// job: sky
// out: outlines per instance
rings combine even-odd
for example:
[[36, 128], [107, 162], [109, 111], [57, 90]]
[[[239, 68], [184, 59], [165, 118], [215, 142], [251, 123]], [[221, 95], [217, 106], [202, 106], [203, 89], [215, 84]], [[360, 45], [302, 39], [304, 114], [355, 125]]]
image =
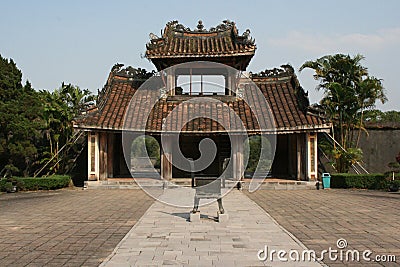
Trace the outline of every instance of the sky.
[[368, 68], [370, 75], [382, 79], [389, 101], [383, 105], [378, 103], [377, 108], [384, 110], [400, 110], [400, 86], [397, 79], [400, 75], [399, 67], [400, 55], [400, 0], [375, 1], [371, 0], [299, 1], [292, 0], [256, 1], [172, 1], [104, 1], [100, 0], [40, 1], [0, 0], [1, 13], [0, 18], [0, 54], [6, 58], [12, 58], [23, 73], [23, 81], [29, 80], [36, 90], [53, 90], [59, 87], [62, 82], [69, 83], [88, 89], [95, 93], [103, 87], [111, 67], [116, 63], [149, 69], [155, 69], [151, 63], [143, 57], [150, 32], [158, 35], [168, 21], [176, 20], [192, 29], [196, 27], [198, 20], [202, 20], [205, 28], [215, 27], [226, 19], [236, 22], [240, 35], [247, 29], [251, 29], [251, 35], [256, 41], [257, 49], [247, 71], [257, 72], [289, 63], [295, 68], [301, 84], [309, 94], [311, 103], [319, 102], [322, 96], [315, 88], [318, 83], [313, 80], [313, 71], [305, 69], [299, 74], [298, 69], [306, 60], [314, 60], [324, 55], [340, 53], [354, 55], [359, 53], [366, 57], [362, 64]]

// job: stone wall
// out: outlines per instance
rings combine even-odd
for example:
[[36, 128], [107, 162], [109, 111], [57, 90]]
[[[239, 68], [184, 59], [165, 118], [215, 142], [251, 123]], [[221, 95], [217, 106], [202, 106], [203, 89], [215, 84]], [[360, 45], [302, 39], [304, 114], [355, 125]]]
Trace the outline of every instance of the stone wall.
[[389, 162], [394, 162], [396, 157], [400, 151], [400, 128], [393, 128], [389, 129], [385, 128], [369, 128], [368, 131], [368, 135], [364, 132], [362, 133], [360, 141], [360, 146], [363, 151], [363, 155], [364, 167], [371, 173], [380, 173], [385, 172], [390, 170], [387, 166]]

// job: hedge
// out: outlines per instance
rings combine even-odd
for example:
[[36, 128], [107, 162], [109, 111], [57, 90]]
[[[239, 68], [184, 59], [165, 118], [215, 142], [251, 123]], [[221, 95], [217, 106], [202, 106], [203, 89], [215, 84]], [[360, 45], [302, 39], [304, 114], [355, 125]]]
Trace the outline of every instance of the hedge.
[[28, 177], [27, 178], [23, 177], [15, 177], [8, 179], [0, 179], [0, 191], [7, 191], [12, 183], [16, 184], [18, 190], [28, 191], [39, 190], [51, 190], [63, 188], [69, 186], [71, 178], [67, 175], [52, 175], [54, 176], [36, 178]]
[[7, 181], [7, 179], [0, 179], [0, 192], [6, 192], [12, 190], [13, 185], [12, 184], [11, 182]]
[[331, 188], [348, 188], [371, 189], [387, 189], [389, 185], [389, 181], [386, 178], [387, 176], [383, 174], [363, 174], [357, 175], [359, 174], [343, 173], [338, 173], [336, 174], [331, 174]]

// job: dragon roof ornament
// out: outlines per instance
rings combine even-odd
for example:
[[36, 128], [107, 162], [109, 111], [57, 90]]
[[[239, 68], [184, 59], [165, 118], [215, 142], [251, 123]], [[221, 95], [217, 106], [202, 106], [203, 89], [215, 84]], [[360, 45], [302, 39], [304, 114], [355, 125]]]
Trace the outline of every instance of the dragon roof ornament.
[[236, 26], [235, 22], [228, 20], [224, 20], [218, 25], [207, 30], [204, 26], [202, 20], [199, 20], [197, 25], [195, 29], [191, 29], [178, 22], [178, 20], [174, 20], [167, 23], [165, 27], [161, 32], [161, 37], [158, 37], [155, 33], [150, 33], [149, 37], [150, 39], [150, 43], [176, 35], [200, 36], [210, 34], [232, 34], [236, 38], [238, 42], [254, 45], [255, 39], [250, 36], [250, 30], [246, 29], [244, 33], [240, 37], [238, 34], [238, 30]]

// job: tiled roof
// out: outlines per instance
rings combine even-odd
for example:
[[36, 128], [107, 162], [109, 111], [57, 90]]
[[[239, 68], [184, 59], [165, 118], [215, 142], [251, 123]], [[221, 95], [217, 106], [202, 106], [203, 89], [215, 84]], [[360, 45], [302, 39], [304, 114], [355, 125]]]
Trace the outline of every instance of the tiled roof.
[[[185, 58], [186, 63], [188, 59], [197, 60], [206, 60], [212, 58], [213, 61], [219, 62], [237, 67], [244, 70], [255, 52], [256, 48], [254, 41], [250, 36], [250, 31], [246, 30], [243, 35], [239, 35], [235, 23], [230, 21], [225, 21], [216, 27], [209, 30], [204, 29], [200, 20], [196, 30], [191, 30], [176, 21], [170, 21], [166, 26], [161, 37], [150, 34], [151, 41], [146, 45], [146, 57], [152, 61], [159, 70], [163, 69], [179, 62], [181, 58]], [[237, 57], [241, 57], [241, 64], [237, 63]], [[225, 58], [231, 58], [229, 63]]]
[[[99, 108], [86, 114], [75, 121], [75, 128], [114, 130], [130, 129], [134, 130], [145, 129], [150, 132], [161, 133], [164, 123], [164, 131], [180, 131], [188, 133], [203, 133], [231, 131], [237, 131], [243, 125], [248, 132], [270, 131], [274, 126], [277, 133], [283, 133], [310, 130], [328, 129], [330, 125], [317, 116], [307, 111], [308, 101], [294, 74], [286, 76], [274, 77], [254, 77], [253, 80], [261, 90], [261, 94], [253, 85], [246, 85], [243, 91], [243, 97], [224, 96], [200, 97], [178, 96], [157, 100], [160, 93], [158, 89], [137, 90], [138, 84], [126, 77], [122, 77], [112, 74], [103, 90], [102, 97], [99, 101]], [[190, 119], [191, 114], [199, 114], [201, 117]], [[205, 117], [217, 118], [220, 123]], [[124, 126], [124, 119], [129, 123]], [[232, 109], [235, 114], [228, 111]], [[185, 121], [191, 121], [185, 125]]]

